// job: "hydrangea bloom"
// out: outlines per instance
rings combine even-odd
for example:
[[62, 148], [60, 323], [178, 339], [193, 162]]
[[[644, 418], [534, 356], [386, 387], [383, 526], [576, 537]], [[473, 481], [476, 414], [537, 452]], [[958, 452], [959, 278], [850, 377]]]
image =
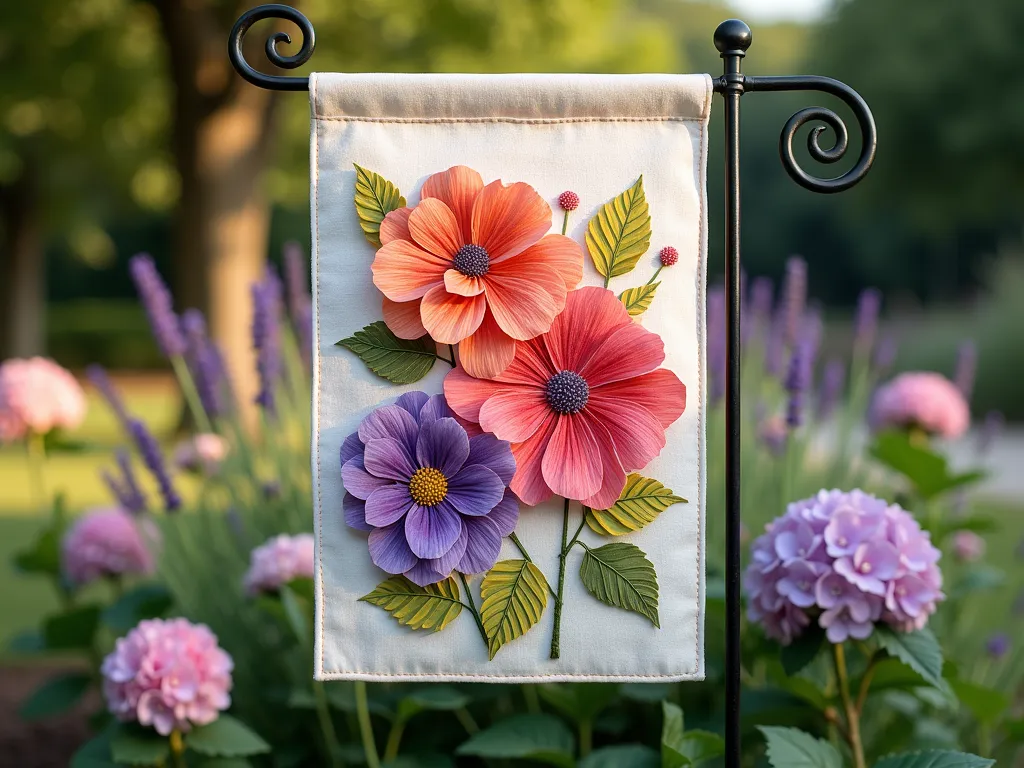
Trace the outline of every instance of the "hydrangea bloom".
[[217, 434], [207, 433], [200, 433], [178, 444], [174, 452], [174, 464], [181, 469], [194, 472], [199, 472], [209, 475], [215, 474], [228, 453], [229, 446], [226, 440]]
[[941, 553], [931, 544], [930, 537], [904, 509], [858, 490], [849, 492], [821, 490], [816, 496], [790, 504], [785, 514], [767, 525], [765, 533], [755, 540], [745, 578], [749, 619], [762, 624], [767, 634], [787, 645], [815, 620], [825, 630], [830, 643], [840, 643], [850, 637], [863, 639], [872, 634], [874, 623], [882, 621], [903, 632], [922, 628], [943, 598], [941, 573], [937, 565]]
[[972, 531], [966, 530], [961, 530], [955, 532], [952, 536], [952, 548], [954, 556], [962, 562], [973, 562], [979, 560], [984, 556], [986, 549], [986, 543], [984, 539]]
[[85, 417], [86, 403], [83, 389], [68, 371], [51, 360], [39, 357], [27, 359], [10, 359], [0, 364], [0, 443], [21, 439], [30, 433], [45, 434], [54, 428], [75, 429]]
[[872, 412], [872, 420], [876, 427], [919, 428], [928, 433], [948, 439], [956, 439], [968, 429], [970, 418], [968, 406], [962, 394], [953, 383], [938, 373], [930, 372], [909, 372], [900, 375], [879, 389], [875, 396]]
[[157, 732], [165, 736], [174, 731], [187, 732], [194, 726], [207, 724], [217, 719], [219, 712], [229, 707], [233, 664], [231, 657], [219, 647], [216, 636], [204, 625], [195, 625], [183, 618], [145, 620], [116, 642], [115, 649], [102, 662], [103, 689], [109, 711], [120, 720], [154, 727]]
[[381, 406], [369, 414], [341, 446], [342, 477], [346, 492], [343, 503], [346, 524], [353, 528], [369, 532], [369, 553], [374, 564], [390, 574], [402, 574], [420, 586], [438, 582], [456, 570], [463, 573], [480, 573], [492, 567], [498, 558], [502, 538], [513, 531], [518, 518], [518, 501], [507, 488], [516, 469], [510, 445], [488, 434], [471, 437], [454, 417], [441, 394], [430, 397], [421, 391], [403, 394], [394, 405]]
[[[155, 565], [153, 555], [146, 543], [138, 520], [122, 508], [100, 508], [83, 514], [71, 526], [65, 535], [62, 544], [62, 569], [68, 580], [77, 585], [83, 585], [103, 577], [130, 575], [148, 575], [153, 573]], [[156, 529], [145, 531], [151, 540], [157, 535]]]
[[282, 534], [270, 539], [262, 545], [253, 549], [250, 555], [250, 566], [244, 578], [246, 594], [253, 595], [263, 592], [275, 592], [283, 585], [295, 578], [304, 577], [309, 578], [313, 577], [314, 557], [314, 539], [312, 535], [304, 533], [293, 536]]

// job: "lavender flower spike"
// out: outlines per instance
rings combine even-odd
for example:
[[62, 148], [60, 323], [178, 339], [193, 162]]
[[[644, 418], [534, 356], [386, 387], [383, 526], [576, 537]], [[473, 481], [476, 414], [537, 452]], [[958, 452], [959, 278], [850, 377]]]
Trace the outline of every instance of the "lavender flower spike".
[[299, 349], [303, 362], [308, 370], [311, 364], [312, 354], [312, 302], [309, 290], [302, 250], [298, 243], [290, 242], [285, 244], [283, 258], [288, 310], [293, 330], [297, 338]]
[[103, 397], [115, 414], [122, 426], [126, 426], [129, 418], [124, 402], [111, 381], [106, 371], [102, 366], [94, 364], [87, 367], [86, 371], [87, 377], [91, 383]]
[[141, 457], [158, 484], [167, 511], [176, 511], [182, 506], [182, 500], [172, 482], [159, 446], [156, 440], [144, 423], [136, 419], [129, 419], [129, 429]]
[[186, 357], [189, 368], [204, 411], [212, 419], [222, 416], [227, 410], [224, 394], [225, 375], [219, 355], [213, 343], [207, 336], [205, 319], [200, 311], [195, 309], [188, 309], [182, 315], [182, 327], [187, 337], [188, 351]]
[[821, 388], [818, 403], [818, 411], [817, 416], [819, 420], [825, 420], [832, 414], [841, 398], [845, 382], [845, 367], [842, 361], [835, 359], [827, 361], [824, 369]]
[[253, 310], [252, 335], [259, 381], [259, 389], [255, 401], [269, 414], [276, 414], [276, 404], [275, 391], [282, 374], [282, 365], [280, 344], [281, 296], [281, 285], [277, 275], [270, 268], [262, 281], [252, 286]]
[[810, 348], [807, 343], [800, 343], [795, 346], [792, 353], [784, 385], [789, 397], [787, 405], [786, 422], [791, 429], [795, 429], [803, 425], [803, 415], [805, 396], [810, 386], [811, 371]]
[[180, 327], [178, 318], [174, 311], [171, 294], [157, 270], [151, 257], [146, 254], [138, 254], [129, 260], [129, 270], [149, 320], [154, 337], [162, 353], [169, 358], [183, 355], [186, 350], [186, 343]]
[[137, 514], [146, 511], [147, 505], [146, 499], [138, 483], [133, 470], [128, 452], [123, 449], [118, 449], [116, 453], [116, 459], [120, 470], [123, 483], [121, 487], [124, 493], [122, 504], [128, 511]]
[[866, 288], [859, 297], [855, 322], [854, 339], [854, 349], [861, 355], [869, 355], [874, 345], [882, 299], [882, 293], [877, 288]]
[[807, 293], [807, 266], [805, 261], [796, 255], [787, 259], [785, 281], [783, 289], [783, 305], [780, 309], [784, 318], [785, 340], [792, 347], [797, 341], [806, 303]]

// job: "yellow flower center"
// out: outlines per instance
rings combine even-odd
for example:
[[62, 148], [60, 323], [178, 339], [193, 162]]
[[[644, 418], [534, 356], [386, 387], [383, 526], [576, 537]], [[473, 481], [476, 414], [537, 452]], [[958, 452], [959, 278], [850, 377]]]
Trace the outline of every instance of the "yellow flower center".
[[444, 474], [435, 468], [425, 467], [416, 470], [409, 483], [409, 491], [413, 500], [420, 506], [435, 506], [445, 499], [448, 489], [448, 483]]

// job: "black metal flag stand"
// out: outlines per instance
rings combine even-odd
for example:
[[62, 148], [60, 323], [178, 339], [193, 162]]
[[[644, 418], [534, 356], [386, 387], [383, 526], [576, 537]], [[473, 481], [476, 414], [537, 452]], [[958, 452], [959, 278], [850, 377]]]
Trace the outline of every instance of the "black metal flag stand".
[[[782, 162], [793, 181], [814, 192], [833, 193], [849, 189], [863, 178], [873, 162], [876, 146], [876, 128], [869, 107], [857, 92], [838, 80], [819, 76], [744, 76], [740, 65], [753, 39], [749, 26], [738, 19], [723, 21], [714, 32], [714, 43], [724, 62], [724, 75], [714, 80], [714, 91], [723, 97], [725, 106], [726, 174], [725, 276], [727, 303], [726, 329], [727, 347], [725, 403], [726, 413], [726, 690], [725, 739], [727, 768], [740, 767], [741, 729], [740, 719], [741, 679], [740, 632], [741, 628], [740, 457], [740, 359], [741, 263], [740, 238], [740, 99], [745, 93], [776, 91], [821, 91], [839, 98], [851, 108], [862, 133], [862, 148], [855, 166], [839, 177], [824, 179], [813, 177], [797, 165], [792, 143], [799, 129], [810, 121], [820, 121], [809, 132], [806, 145], [813, 160], [830, 165], [844, 158], [848, 148], [848, 131], [842, 119], [828, 108], [805, 108], [792, 116], [781, 131], [779, 150]], [[242, 49], [243, 36], [255, 22], [268, 18], [289, 20], [298, 26], [303, 35], [301, 49], [293, 56], [283, 56], [276, 51], [278, 43], [291, 44], [291, 37], [283, 31], [273, 32], [266, 41], [265, 53], [272, 64], [290, 70], [305, 64], [314, 53], [315, 37], [313, 26], [303, 14], [287, 5], [261, 5], [240, 16], [229, 36], [228, 53], [233, 66], [244, 79], [259, 87], [279, 91], [308, 91], [309, 78], [261, 74], [245, 61]], [[821, 134], [830, 127], [837, 138], [831, 148], [821, 148]]]

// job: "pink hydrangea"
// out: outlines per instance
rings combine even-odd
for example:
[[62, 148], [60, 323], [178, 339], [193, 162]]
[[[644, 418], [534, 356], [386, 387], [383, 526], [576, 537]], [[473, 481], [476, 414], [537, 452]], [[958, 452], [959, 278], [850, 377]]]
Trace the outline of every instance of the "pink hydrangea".
[[908, 372], [898, 376], [888, 383], [879, 388], [875, 396], [872, 409], [872, 419], [875, 427], [919, 428], [930, 434], [949, 439], [954, 439], [960, 436], [967, 430], [970, 420], [969, 408], [960, 390], [951, 382], [940, 374], [932, 372]]
[[155, 565], [153, 554], [147, 543], [155, 544], [158, 534], [155, 528], [150, 527], [143, 530], [144, 523], [119, 507], [109, 508], [98, 508], [83, 514], [73, 523], [64, 536], [62, 543], [62, 570], [69, 581], [76, 585], [83, 585], [103, 577], [153, 574]]
[[966, 530], [959, 530], [952, 534], [952, 550], [956, 559], [962, 562], [974, 562], [981, 559], [986, 551], [986, 543], [984, 539], [972, 531]]
[[0, 364], [0, 442], [8, 442], [20, 439], [31, 433], [45, 434], [55, 428], [74, 429], [83, 421], [87, 409], [83, 389], [68, 371], [49, 359], [35, 357], [30, 359], [10, 359]]
[[309, 578], [313, 577], [314, 559], [314, 540], [312, 534], [300, 534], [293, 536], [282, 534], [270, 539], [262, 545], [252, 550], [250, 557], [250, 566], [244, 578], [246, 594], [253, 595], [263, 592], [275, 592], [283, 585], [295, 578], [304, 577]]
[[221, 464], [228, 454], [229, 444], [223, 437], [212, 433], [200, 433], [178, 444], [174, 452], [174, 463], [178, 468], [188, 471], [199, 472], [209, 475], [215, 474], [219, 469]]
[[102, 662], [103, 688], [109, 711], [120, 720], [153, 727], [163, 736], [175, 731], [187, 732], [194, 726], [207, 724], [217, 719], [219, 712], [230, 707], [233, 663], [231, 657], [219, 647], [216, 637], [206, 626], [179, 618], [144, 620], [116, 643], [115, 648]]
[[879, 621], [905, 632], [923, 628], [942, 599], [942, 576], [937, 564], [941, 554], [911, 515], [901, 508], [858, 490], [849, 492], [821, 490], [816, 496], [789, 504], [785, 514], [767, 525], [765, 532], [753, 542], [745, 580], [749, 619], [761, 624], [768, 635], [787, 645], [814, 621], [825, 630], [830, 643], [839, 643], [849, 638], [866, 639]]

